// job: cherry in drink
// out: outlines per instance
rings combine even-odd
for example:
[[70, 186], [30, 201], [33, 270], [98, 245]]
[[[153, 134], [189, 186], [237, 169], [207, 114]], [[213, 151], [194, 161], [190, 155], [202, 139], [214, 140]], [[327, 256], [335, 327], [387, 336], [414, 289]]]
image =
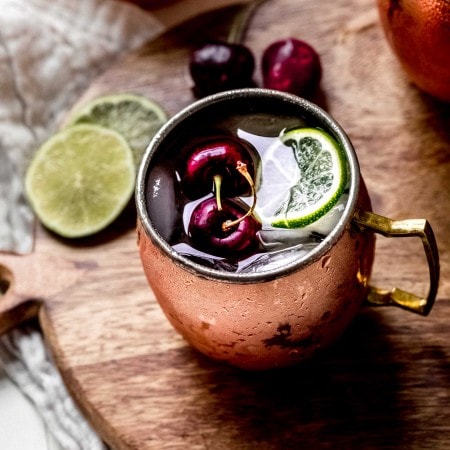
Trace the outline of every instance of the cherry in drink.
[[165, 143], [165, 148], [153, 160], [146, 183], [146, 199], [149, 216], [158, 233], [181, 255], [197, 263], [217, 270], [244, 273], [261, 272], [285, 265], [305, 256], [322, 241], [338, 222], [345, 207], [348, 187], [346, 161], [337, 143], [330, 134], [296, 114], [289, 114], [288, 104], [284, 111], [256, 105], [242, 107], [242, 112], [221, 111], [212, 115], [204, 114], [185, 122], [177, 134]]

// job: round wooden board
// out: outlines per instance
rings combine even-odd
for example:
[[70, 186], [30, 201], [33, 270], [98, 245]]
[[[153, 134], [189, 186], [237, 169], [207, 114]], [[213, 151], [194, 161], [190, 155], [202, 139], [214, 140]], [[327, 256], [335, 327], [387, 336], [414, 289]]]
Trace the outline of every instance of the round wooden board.
[[[391, 448], [448, 448], [450, 441], [450, 395], [448, 329], [446, 317], [450, 314], [450, 235], [450, 107], [433, 101], [408, 83], [383, 38], [373, 0], [325, 0], [267, 0], [254, 15], [245, 41], [259, 59], [264, 48], [276, 39], [292, 36], [309, 41], [321, 54], [324, 72], [320, 104], [344, 126], [357, 150], [363, 175], [370, 190], [375, 212], [396, 219], [427, 217], [435, 230], [441, 254], [442, 280], [436, 307], [427, 319], [395, 309], [364, 309], [337, 345], [309, 363], [289, 370], [260, 373], [243, 372], [211, 361], [196, 353], [171, 329], [147, 285], [137, 252], [133, 210], [103, 234], [74, 245], [37, 228], [35, 252], [28, 256], [1, 255], [0, 278], [12, 278], [10, 288], [0, 300], [0, 332], [36, 314], [65, 382], [89, 420], [112, 449], [182, 449]], [[190, 49], [207, 36], [222, 35], [233, 9], [195, 19], [120, 60], [91, 86], [79, 103], [104, 94], [123, 92], [141, 93], [159, 102], [171, 116], [194, 100], [186, 67]], [[387, 287], [397, 286], [415, 292], [427, 291], [427, 275], [420, 240], [379, 238], [373, 283]]]

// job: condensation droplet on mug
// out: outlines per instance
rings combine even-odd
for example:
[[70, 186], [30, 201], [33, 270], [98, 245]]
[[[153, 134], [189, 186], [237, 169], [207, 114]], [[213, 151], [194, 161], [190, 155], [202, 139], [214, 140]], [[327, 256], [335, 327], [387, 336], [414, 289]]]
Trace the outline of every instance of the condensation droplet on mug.
[[139, 246], [141, 239], [141, 231], [138, 227], [137, 232], [137, 246]]
[[202, 315], [201, 314], [198, 318], [200, 321], [202, 325], [201, 328], [204, 329], [209, 329], [210, 326], [214, 326], [217, 323], [215, 318], [214, 317], [210, 318], [205, 317]]
[[302, 308], [304, 304], [304, 300], [307, 296], [307, 292], [305, 290], [304, 286], [298, 286], [297, 289], [297, 295], [295, 299], [294, 298], [294, 303], [302, 302], [301, 303], [299, 307]]
[[240, 313], [242, 314], [240, 314], [242, 318], [244, 318], [250, 315], [250, 314], [249, 310], [245, 309]]
[[194, 281], [190, 275], [183, 275], [180, 277], [183, 283], [186, 287], [188, 287], [194, 283]]
[[331, 256], [329, 255], [325, 255], [321, 260], [321, 264], [322, 268], [327, 269], [329, 267], [331, 260]]

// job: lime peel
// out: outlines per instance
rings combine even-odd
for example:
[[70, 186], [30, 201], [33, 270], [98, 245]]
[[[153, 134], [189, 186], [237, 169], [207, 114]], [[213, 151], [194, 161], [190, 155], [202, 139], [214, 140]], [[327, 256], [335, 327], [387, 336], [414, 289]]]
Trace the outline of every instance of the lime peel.
[[300, 178], [289, 190], [287, 197], [274, 214], [271, 220], [271, 226], [278, 228], [299, 228], [307, 226], [321, 218], [335, 206], [342, 194], [347, 184], [347, 168], [345, 156], [340, 146], [329, 134], [320, 129], [314, 128], [298, 128], [284, 132], [280, 137], [284, 145], [291, 147], [300, 170]]

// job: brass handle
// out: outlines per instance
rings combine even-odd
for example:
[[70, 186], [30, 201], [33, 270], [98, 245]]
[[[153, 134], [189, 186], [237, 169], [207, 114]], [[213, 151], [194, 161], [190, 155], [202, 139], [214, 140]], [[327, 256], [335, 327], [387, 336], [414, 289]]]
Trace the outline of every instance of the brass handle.
[[369, 286], [369, 290], [367, 302], [373, 305], [385, 306], [388, 305], [395, 305], [405, 309], [425, 316], [429, 314], [434, 304], [438, 289], [440, 269], [439, 260], [439, 255], [434, 233], [428, 221], [424, 219], [394, 220], [366, 211], [356, 210], [354, 220], [363, 228], [368, 228], [386, 237], [420, 237], [422, 241], [428, 264], [430, 281], [428, 296], [424, 298], [397, 288], [389, 290]]

